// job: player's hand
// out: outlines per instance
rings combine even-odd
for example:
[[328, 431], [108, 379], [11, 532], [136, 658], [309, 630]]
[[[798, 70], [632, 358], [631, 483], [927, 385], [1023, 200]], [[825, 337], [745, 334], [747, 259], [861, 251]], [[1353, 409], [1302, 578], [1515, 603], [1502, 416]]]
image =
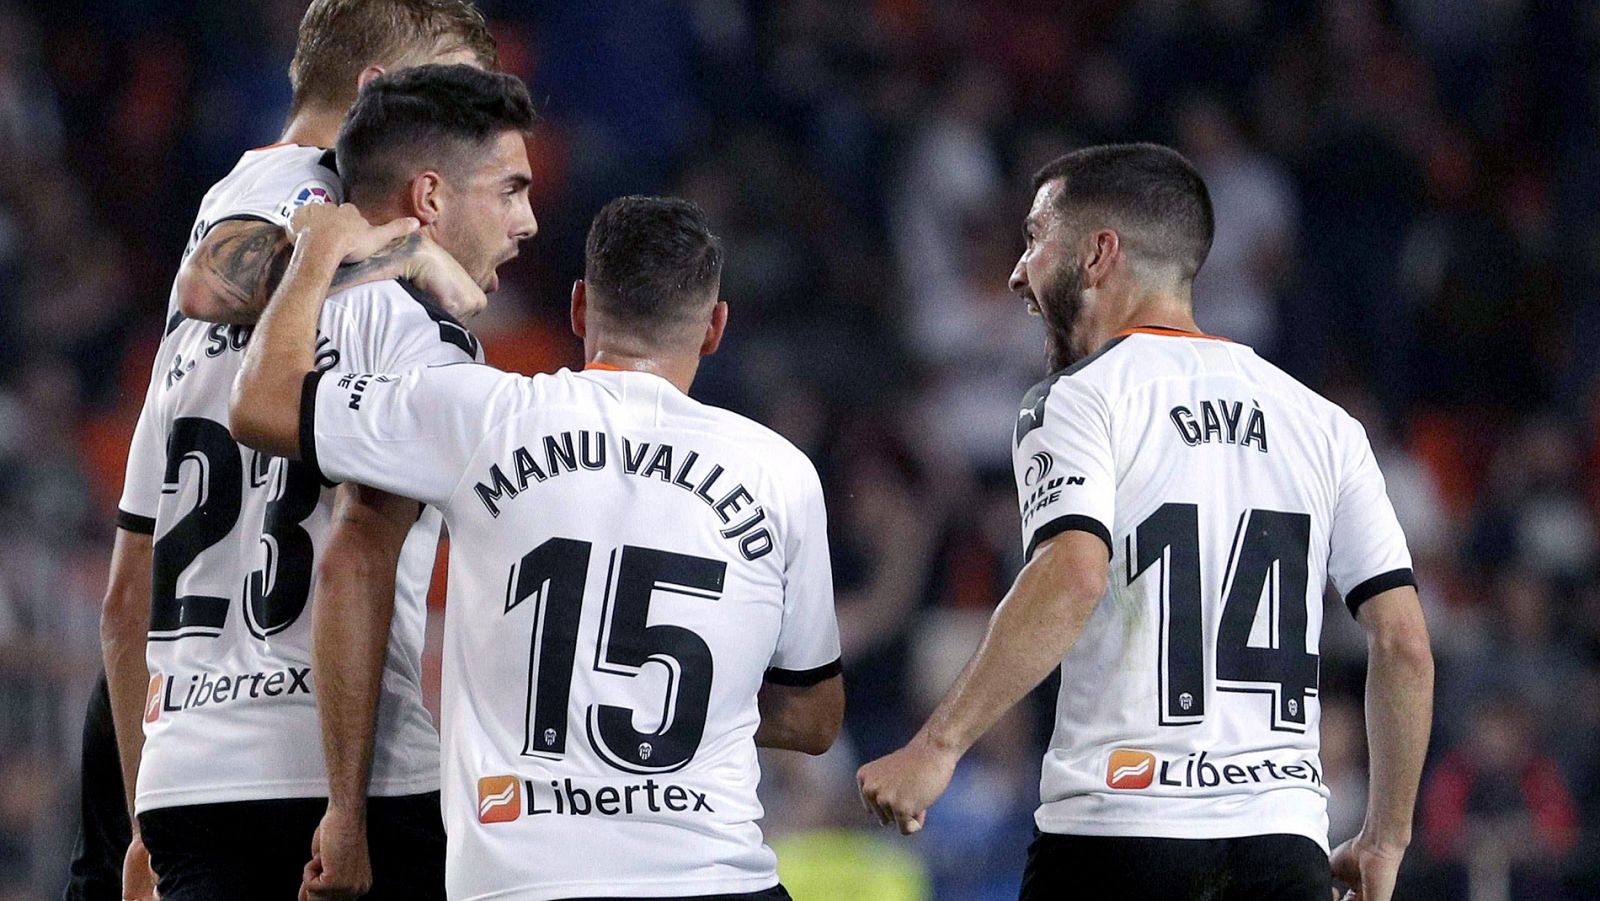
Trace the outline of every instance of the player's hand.
[[410, 257], [404, 275], [425, 292], [434, 297], [446, 311], [459, 320], [467, 320], [476, 316], [486, 308], [488, 300], [485, 291], [462, 267], [456, 259], [431, 240], [423, 239], [415, 254]]
[[373, 879], [364, 822], [330, 809], [313, 834], [311, 859], [304, 869], [298, 901], [350, 901], [371, 890]]
[[896, 824], [903, 835], [910, 835], [921, 830], [925, 822], [927, 810], [949, 785], [959, 756], [933, 747], [919, 737], [901, 749], [858, 769], [857, 779], [861, 797], [868, 810], [877, 816], [881, 825]]
[[143, 842], [141, 834], [135, 833], [126, 853], [123, 866], [121, 895], [124, 901], [156, 901], [159, 897], [156, 887], [157, 878], [151, 866], [149, 854]]
[[1343, 901], [1390, 901], [1394, 890], [1404, 849], [1369, 842], [1359, 835], [1336, 847], [1330, 858], [1331, 869], [1335, 878], [1350, 888], [1343, 897]]
[[386, 249], [419, 228], [419, 221], [411, 217], [402, 217], [378, 226], [369, 224], [354, 204], [333, 204], [320, 203], [303, 206], [294, 215], [286, 228], [297, 248], [307, 241], [319, 248], [338, 255], [342, 263], [354, 263], [363, 261]]

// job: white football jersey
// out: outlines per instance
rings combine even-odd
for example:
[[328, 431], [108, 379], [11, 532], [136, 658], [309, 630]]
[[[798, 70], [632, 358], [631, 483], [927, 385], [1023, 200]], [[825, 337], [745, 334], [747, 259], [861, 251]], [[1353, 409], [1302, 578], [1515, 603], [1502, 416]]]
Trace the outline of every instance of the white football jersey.
[[522, 377], [483, 366], [458, 364], [397, 375], [309, 375], [302, 411], [302, 458], [333, 479], [360, 482], [442, 508], [452, 537], [443, 683], [444, 803], [448, 836], [447, 883], [451, 899], [551, 899], [600, 896], [700, 895], [757, 891], [777, 884], [775, 861], [758, 828], [757, 694], [764, 680], [809, 686], [837, 674], [840, 654], [820, 482], [808, 458], [777, 434], [733, 413], [698, 403], [655, 374], [599, 370]]
[[[342, 203], [343, 190], [329, 149], [282, 143], [246, 152], [228, 175], [211, 187], [202, 200], [179, 264], [186, 260], [215, 225], [234, 220], [260, 220], [283, 228], [298, 207], [319, 202]], [[165, 464], [165, 447], [154, 421], [152, 405], [164, 380], [163, 366], [171, 361], [168, 339], [184, 318], [179, 311], [176, 283], [170, 295], [164, 337], [153, 366], [152, 377], [130, 447], [130, 454], [119, 511], [118, 526], [148, 535], [153, 529], [163, 486], [159, 478], [134, 478], [139, 473], [159, 475]]]
[[[152, 610], [147, 659], [151, 676], [144, 718], [146, 739], [135, 798], [138, 811], [179, 805], [327, 795], [326, 779], [310, 663], [310, 602], [315, 556], [330, 531], [333, 494], [310, 469], [238, 447], [227, 430], [229, 396], [251, 329], [175, 318], [158, 352], [152, 383], [135, 433], [118, 524], [154, 535]], [[404, 546], [396, 581], [396, 607], [383, 680], [370, 792], [376, 796], [430, 792], [438, 787], [438, 739], [421, 701], [420, 659], [426, 615], [426, 595], [438, 539], [439, 515], [431, 511], [421, 516]], [[330, 298], [323, 310], [317, 360], [322, 369], [406, 368], [477, 359], [477, 342], [460, 326], [401, 282], [359, 286]], [[248, 152], [231, 174], [206, 194], [188, 253], [211, 225], [233, 218], [258, 218], [281, 226], [300, 204], [338, 199], [337, 183], [321, 149], [289, 146]]]
[[1074, 528], [1099, 536], [1111, 552], [1108, 591], [1063, 663], [1055, 729], [1043, 763], [1037, 826], [1046, 833], [1209, 839], [1275, 833], [1303, 834], [1327, 848], [1326, 789], [1318, 756], [1318, 651], [1325, 585], [1330, 577], [1352, 611], [1378, 592], [1413, 583], [1409, 553], [1363, 429], [1352, 417], [1241, 345], [1177, 330], [1149, 328], [1126, 331], [1095, 354], [1039, 384], [1026, 395], [1015, 430], [1014, 461], [1027, 557], [1044, 540]]

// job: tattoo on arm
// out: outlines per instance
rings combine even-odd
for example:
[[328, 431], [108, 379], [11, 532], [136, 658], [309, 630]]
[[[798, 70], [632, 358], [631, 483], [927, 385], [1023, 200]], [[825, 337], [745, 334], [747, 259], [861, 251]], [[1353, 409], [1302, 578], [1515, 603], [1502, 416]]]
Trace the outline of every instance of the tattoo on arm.
[[195, 263], [217, 276], [215, 282], [220, 298], [230, 305], [245, 311], [259, 312], [265, 305], [286, 267], [292, 248], [281, 229], [269, 224], [261, 223], [249, 227], [237, 229], [203, 245]]
[[[361, 261], [340, 265], [329, 290], [329, 294], [356, 285], [378, 280], [387, 277], [395, 277], [393, 270], [396, 264], [414, 255], [421, 246], [422, 236], [416, 231], [395, 240], [386, 247]], [[385, 276], [377, 274], [380, 270], [389, 271]]]

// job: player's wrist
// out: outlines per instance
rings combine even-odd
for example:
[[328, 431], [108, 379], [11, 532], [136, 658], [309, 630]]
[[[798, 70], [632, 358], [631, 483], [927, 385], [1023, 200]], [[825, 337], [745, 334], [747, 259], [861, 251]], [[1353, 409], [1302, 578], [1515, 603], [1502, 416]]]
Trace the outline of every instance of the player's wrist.
[[367, 811], [365, 802], [359, 803], [342, 802], [330, 799], [325, 816], [325, 822], [346, 827], [365, 828]]
[[1402, 857], [1411, 842], [1411, 830], [1364, 828], [1354, 843], [1364, 851], [1383, 857]]
[[914, 738], [913, 742], [925, 752], [945, 759], [952, 764], [964, 754], [966, 747], [959, 737], [944, 730], [924, 727]]

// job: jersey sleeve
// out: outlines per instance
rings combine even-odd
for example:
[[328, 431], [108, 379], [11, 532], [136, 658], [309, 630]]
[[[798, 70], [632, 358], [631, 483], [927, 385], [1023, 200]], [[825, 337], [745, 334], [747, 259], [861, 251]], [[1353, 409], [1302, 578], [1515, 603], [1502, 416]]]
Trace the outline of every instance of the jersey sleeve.
[[302, 460], [331, 482], [351, 481], [443, 508], [451, 497], [483, 436], [495, 392], [515, 377], [486, 366], [463, 364], [416, 369], [400, 375], [345, 372], [309, 372], [302, 390], [300, 436]]
[[1020, 507], [1025, 560], [1030, 558], [1041, 543], [1066, 531], [1079, 530], [1095, 535], [1112, 548], [1111, 527], [1114, 521], [1115, 476], [1109, 407], [1098, 390], [1078, 379], [1066, 376], [1033, 388], [1025, 398], [1019, 414], [1013, 462]]
[[1330, 535], [1329, 575], [1353, 615], [1365, 601], [1384, 591], [1415, 583], [1409, 550], [1364, 430], [1352, 420], [1343, 438], [1345, 461], [1333, 513]]
[[153, 374], [150, 388], [138, 418], [131, 441], [117, 517], [117, 526], [123, 530], [153, 536], [165, 472], [165, 442], [155, 400], [155, 391], [159, 375]]
[[221, 194], [208, 222], [208, 229], [225, 220], [254, 219], [284, 227], [300, 207], [317, 203], [341, 203], [343, 194], [342, 185], [333, 167], [330, 152], [308, 147], [284, 147], [251, 152], [261, 155], [247, 168], [241, 167], [236, 183], [228, 184]]
[[835, 607], [825, 508], [820, 483], [809, 461], [805, 462], [805, 477], [792, 480], [801, 490], [789, 500], [798, 514], [786, 540], [784, 608], [778, 641], [764, 678], [766, 682], [804, 688], [824, 681], [841, 673], [841, 649]]

